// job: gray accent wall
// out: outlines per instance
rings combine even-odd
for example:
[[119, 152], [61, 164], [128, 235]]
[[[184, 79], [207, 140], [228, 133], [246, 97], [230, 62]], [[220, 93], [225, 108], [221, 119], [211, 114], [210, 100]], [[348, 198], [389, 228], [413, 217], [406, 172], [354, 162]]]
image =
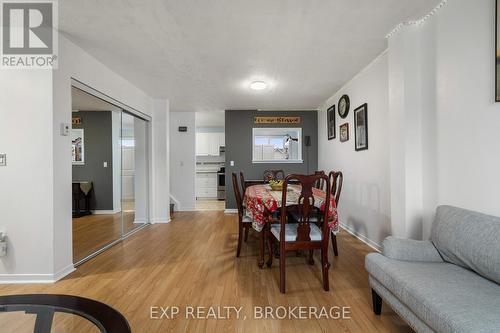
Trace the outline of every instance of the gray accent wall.
[[[80, 111], [73, 114], [73, 117], [81, 117], [81, 125], [74, 125], [73, 128], [77, 129], [84, 128], [84, 133], [85, 165], [72, 165], [73, 180], [81, 180], [92, 181], [94, 186], [91, 197], [91, 210], [113, 210], [113, 174], [112, 125], [112, 116], [110, 111]], [[104, 162], [108, 162], [108, 168], [103, 167]]]
[[[305, 111], [266, 111], [244, 110], [228, 110], [225, 112], [226, 174], [226, 209], [235, 209], [236, 205], [232, 183], [231, 173], [234, 172], [238, 173], [242, 170], [247, 180], [251, 180], [262, 179], [263, 173], [266, 169], [281, 169], [285, 171], [285, 174], [295, 173], [302, 174], [312, 174], [317, 170], [318, 162], [318, 139], [317, 135], [318, 129], [317, 110]], [[302, 151], [303, 163], [252, 163], [252, 128], [265, 128], [271, 128], [302, 128]], [[301, 116], [301, 124], [254, 124], [254, 116]], [[311, 146], [305, 147], [305, 136], [310, 136]], [[234, 161], [234, 167], [230, 166], [230, 161]]]

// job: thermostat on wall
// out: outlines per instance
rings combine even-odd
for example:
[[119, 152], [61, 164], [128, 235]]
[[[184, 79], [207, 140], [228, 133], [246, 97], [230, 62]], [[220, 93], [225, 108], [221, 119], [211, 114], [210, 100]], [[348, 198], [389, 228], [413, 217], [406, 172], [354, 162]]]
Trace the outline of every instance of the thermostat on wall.
[[179, 126], [178, 129], [179, 132], [187, 132], [187, 126]]

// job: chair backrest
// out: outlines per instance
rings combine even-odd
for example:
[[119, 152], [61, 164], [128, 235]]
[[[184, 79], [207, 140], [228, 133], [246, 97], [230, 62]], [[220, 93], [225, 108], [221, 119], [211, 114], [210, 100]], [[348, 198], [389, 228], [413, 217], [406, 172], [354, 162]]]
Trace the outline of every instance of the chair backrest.
[[244, 196], [246, 192], [246, 185], [244, 175], [242, 171], [240, 171], [240, 180], [242, 191], [242, 195]]
[[329, 173], [329, 177], [331, 186], [331, 194], [335, 201], [337, 208], [338, 206], [343, 184], [343, 173], [340, 171], [334, 172], [336, 171], [333, 171]]
[[[296, 204], [293, 209], [297, 211], [299, 218], [297, 230], [297, 236], [296, 241], [311, 241], [310, 236], [310, 219], [313, 215], [315, 210], [315, 199], [313, 193], [314, 184], [318, 182], [318, 180], [323, 180], [326, 184], [326, 192], [324, 208], [321, 212], [323, 215], [323, 221], [328, 221], [328, 213], [331, 199], [330, 182], [329, 178], [325, 175], [318, 174], [316, 175], [299, 175], [293, 174], [285, 177], [282, 193], [282, 202], [280, 224], [281, 224], [280, 235], [280, 239], [285, 239], [285, 225], [287, 221], [287, 198], [288, 188], [290, 184], [297, 184], [301, 186], [301, 192]], [[329, 230], [328, 223], [323, 223], [322, 230], [323, 236], [322, 241], [326, 241], [328, 244]]]
[[[315, 184], [314, 187], [321, 190], [324, 190], [326, 184], [323, 179], [319, 179]], [[315, 171], [315, 175], [326, 175], [325, 171], [321, 170], [322, 171]]]
[[283, 170], [273, 169], [268, 169], [270, 170], [265, 170], [263, 174], [263, 180], [267, 182], [267, 181], [272, 180], [282, 180], [285, 178], [285, 174]]
[[242, 197], [240, 192], [236, 173], [232, 173], [232, 178], [233, 188], [237, 206], [238, 212], [240, 219], [240, 221], [243, 215], [243, 206]]

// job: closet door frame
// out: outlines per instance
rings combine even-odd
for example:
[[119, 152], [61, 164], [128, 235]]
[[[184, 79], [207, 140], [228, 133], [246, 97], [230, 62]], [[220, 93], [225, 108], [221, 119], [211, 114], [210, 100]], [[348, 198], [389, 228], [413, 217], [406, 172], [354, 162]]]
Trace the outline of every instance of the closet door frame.
[[[147, 156], [146, 160], [147, 164], [146, 172], [147, 184], [147, 197], [146, 201], [147, 219], [146, 223], [134, 229], [127, 233], [124, 233], [123, 212], [123, 206], [121, 210], [121, 237], [106, 245], [98, 250], [72, 264], [76, 267], [91, 259], [127, 238], [133, 234], [147, 227], [151, 224], [151, 208], [152, 186], [151, 182], [152, 166], [151, 160], [152, 152], [152, 139], [151, 122], [152, 118], [148, 115], [126, 104], [121, 102], [106, 94], [74, 78], [71, 78], [71, 86], [83, 91], [91, 95], [116, 106], [122, 109], [120, 116], [120, 134], [122, 130], [122, 118], [124, 113], [130, 114], [145, 121], [146, 127], [146, 144]], [[120, 177], [122, 177], [122, 170], [120, 170]], [[122, 200], [122, 193], [120, 193], [120, 197]], [[120, 151], [122, 150], [120, 146]]]

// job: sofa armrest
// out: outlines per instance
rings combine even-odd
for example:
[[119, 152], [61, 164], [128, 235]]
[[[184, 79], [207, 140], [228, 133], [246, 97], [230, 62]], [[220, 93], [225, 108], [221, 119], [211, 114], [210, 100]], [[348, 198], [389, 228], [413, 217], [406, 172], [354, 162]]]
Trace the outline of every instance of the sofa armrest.
[[430, 241], [420, 241], [408, 239], [403, 239], [390, 236], [383, 241], [382, 248], [382, 254], [386, 257], [393, 259], [406, 261], [429, 262], [443, 262], [443, 260], [436, 248]]

